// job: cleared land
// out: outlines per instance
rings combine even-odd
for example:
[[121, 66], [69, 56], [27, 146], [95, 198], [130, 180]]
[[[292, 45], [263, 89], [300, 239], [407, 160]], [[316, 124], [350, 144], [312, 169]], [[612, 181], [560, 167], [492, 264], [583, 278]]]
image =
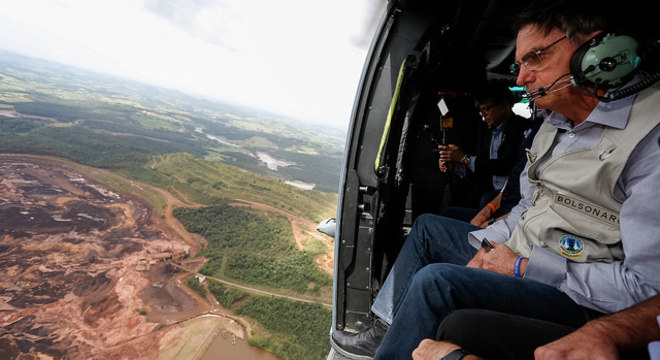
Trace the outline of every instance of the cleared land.
[[[251, 332], [251, 325], [218, 305], [210, 292], [203, 298], [183, 285], [184, 278], [201, 266], [205, 259], [189, 257], [206, 243], [201, 236], [188, 233], [172, 214], [172, 207], [199, 207], [166, 191], [128, 181], [111, 173], [45, 157], [16, 155], [0, 155], [0, 289], [0, 358], [14, 359], [20, 354], [72, 359], [105, 358], [160, 359], [198, 358], [217, 334], [231, 334], [242, 339]], [[153, 212], [151, 206], [139, 197], [112, 189], [92, 178], [103, 178], [105, 182], [126, 183], [135, 191], [155, 198], [154, 192], [164, 197], [163, 216]], [[292, 221], [292, 229], [298, 229], [301, 242], [304, 227], [309, 237], [311, 223], [301, 218], [261, 204], [242, 201], [235, 203], [281, 213]], [[202, 314], [214, 314], [211, 318], [189, 322]]]

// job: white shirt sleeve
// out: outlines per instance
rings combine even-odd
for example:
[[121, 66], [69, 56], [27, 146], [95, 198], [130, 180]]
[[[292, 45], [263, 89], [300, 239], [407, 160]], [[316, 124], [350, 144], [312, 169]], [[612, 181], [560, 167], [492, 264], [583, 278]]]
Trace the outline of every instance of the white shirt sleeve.
[[502, 244], [508, 241], [519, 220], [520, 216], [531, 204], [531, 200], [536, 186], [528, 181], [527, 175], [529, 163], [528, 162], [520, 175], [520, 181], [521, 199], [517, 205], [512, 208], [508, 217], [504, 220], [497, 221], [485, 229], [468, 233], [468, 240], [471, 245], [476, 248], [480, 248], [482, 240], [486, 237], [489, 241]]

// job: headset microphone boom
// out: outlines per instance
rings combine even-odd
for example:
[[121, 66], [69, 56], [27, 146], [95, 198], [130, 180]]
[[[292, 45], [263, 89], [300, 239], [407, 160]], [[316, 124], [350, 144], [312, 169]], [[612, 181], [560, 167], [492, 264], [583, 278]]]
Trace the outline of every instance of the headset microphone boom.
[[[552, 84], [537, 89], [533, 91], [527, 91], [524, 97], [530, 101], [532, 101], [544, 96], [564, 89], [571, 86], [575, 86], [574, 76], [570, 73], [567, 73], [557, 78]], [[560, 86], [559, 88], [551, 89], [556, 86]]]

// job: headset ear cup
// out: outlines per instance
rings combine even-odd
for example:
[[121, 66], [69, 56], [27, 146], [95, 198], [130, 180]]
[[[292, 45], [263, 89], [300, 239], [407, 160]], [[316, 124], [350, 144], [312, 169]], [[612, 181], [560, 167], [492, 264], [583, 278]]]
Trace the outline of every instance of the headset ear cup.
[[582, 44], [574, 53], [571, 58], [570, 63], [570, 71], [576, 83], [583, 84], [587, 80], [585, 76], [584, 70], [582, 67], [584, 57], [587, 52], [591, 47], [592, 41], [594, 39], [590, 39]]
[[610, 34], [603, 32], [586, 41], [577, 49], [571, 58], [570, 65], [570, 71], [576, 83], [582, 86], [592, 87], [598, 84], [598, 86], [616, 86], [628, 81], [639, 63], [640, 59], [637, 53], [638, 44], [636, 40], [630, 36], [624, 35]]
[[590, 50], [599, 46], [602, 42], [607, 33], [601, 32], [586, 41], [576, 50], [571, 59], [570, 66], [571, 75], [573, 76], [576, 83], [583, 85], [590, 86], [594, 85], [594, 82], [590, 80], [586, 73], [593, 71], [593, 67], [589, 69], [590, 66], [585, 64], [585, 57]]

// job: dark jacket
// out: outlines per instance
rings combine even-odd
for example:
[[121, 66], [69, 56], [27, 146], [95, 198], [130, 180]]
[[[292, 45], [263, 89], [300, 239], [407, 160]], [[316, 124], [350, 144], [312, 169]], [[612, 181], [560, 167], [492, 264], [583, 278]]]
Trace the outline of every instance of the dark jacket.
[[476, 156], [475, 165], [475, 174], [478, 191], [482, 193], [493, 190], [492, 181], [492, 176], [509, 176], [514, 165], [518, 157], [520, 146], [523, 140], [523, 134], [529, 126], [529, 120], [514, 114], [503, 123], [503, 135], [497, 159], [490, 159], [490, 147], [492, 131], [485, 127], [480, 134]]

